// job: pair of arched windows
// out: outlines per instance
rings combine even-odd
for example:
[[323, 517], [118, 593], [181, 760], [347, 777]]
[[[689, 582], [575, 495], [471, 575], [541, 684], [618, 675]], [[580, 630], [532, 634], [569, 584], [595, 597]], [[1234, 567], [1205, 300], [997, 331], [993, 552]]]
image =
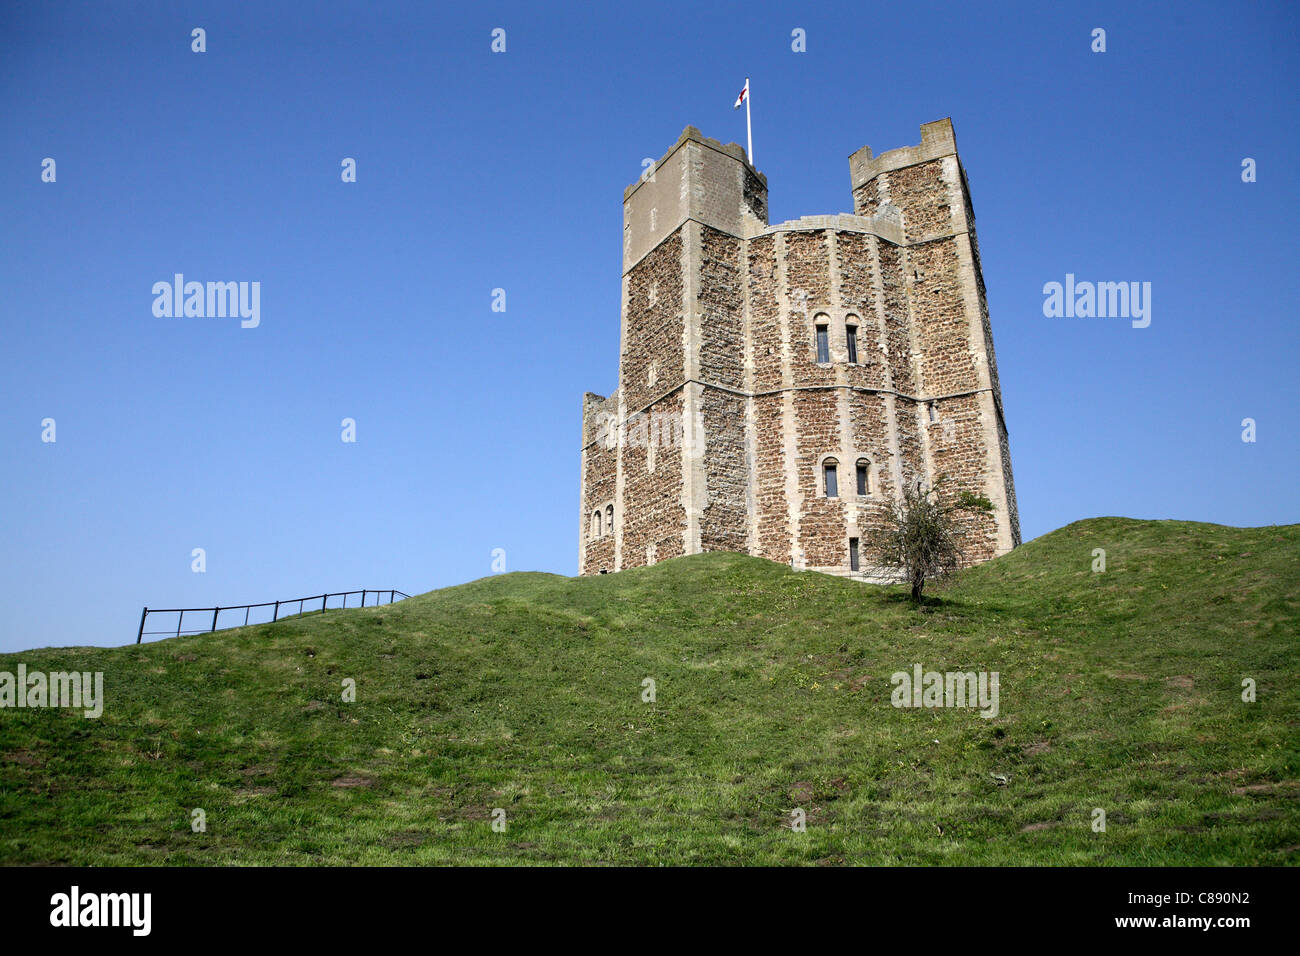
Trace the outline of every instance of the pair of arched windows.
[[[829, 337], [830, 317], [824, 313], [818, 313], [814, 319], [816, 358], [817, 364], [829, 364], [831, 360], [829, 346]], [[845, 317], [845, 338], [848, 364], [858, 364], [858, 316], [851, 314]]]
[[[839, 497], [839, 461], [834, 458], [828, 458], [823, 461], [823, 487], [824, 495], [829, 498]], [[858, 458], [854, 467], [855, 494], [860, 497], [865, 497], [871, 494], [870, 468], [870, 461], [865, 458]]]
[[613, 532], [613, 504], [606, 506], [603, 513], [601, 509], [597, 509], [591, 514], [590, 538], [599, 538]]

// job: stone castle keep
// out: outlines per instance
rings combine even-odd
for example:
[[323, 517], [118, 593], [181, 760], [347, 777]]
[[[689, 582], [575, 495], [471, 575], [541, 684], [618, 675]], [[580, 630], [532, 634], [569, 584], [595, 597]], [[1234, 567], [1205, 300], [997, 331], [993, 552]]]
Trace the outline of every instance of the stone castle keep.
[[588, 392], [583, 399], [579, 573], [611, 572], [702, 551], [740, 551], [806, 569], [867, 579], [881, 578], [865, 537], [883, 507], [906, 485], [948, 476], [951, 489], [981, 493], [995, 504], [994, 514], [976, 519], [964, 543], [972, 560], [988, 560], [1020, 544], [1020, 533], [1006, 428], [969, 191], [949, 119], [922, 125], [920, 145], [874, 155], [866, 146], [849, 158], [855, 214], [813, 216], [769, 226], [766, 177], [750, 165], [741, 146], [709, 140], [690, 126], [649, 174], [625, 189], [619, 387], [608, 399]]

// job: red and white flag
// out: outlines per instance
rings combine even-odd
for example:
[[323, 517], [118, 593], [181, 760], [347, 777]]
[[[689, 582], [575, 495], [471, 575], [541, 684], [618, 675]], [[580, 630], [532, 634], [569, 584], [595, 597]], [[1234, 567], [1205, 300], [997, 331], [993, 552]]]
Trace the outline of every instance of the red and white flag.
[[749, 94], [749, 81], [747, 77], [744, 87], [743, 87], [736, 100], [733, 108], [738, 109], [746, 100]]
[[747, 141], [747, 157], [750, 164], [753, 165], [752, 130], [751, 124], [749, 95], [750, 91], [749, 83], [749, 79], [747, 76], [744, 86], [737, 97], [733, 108], [738, 109], [744, 104], [746, 111]]

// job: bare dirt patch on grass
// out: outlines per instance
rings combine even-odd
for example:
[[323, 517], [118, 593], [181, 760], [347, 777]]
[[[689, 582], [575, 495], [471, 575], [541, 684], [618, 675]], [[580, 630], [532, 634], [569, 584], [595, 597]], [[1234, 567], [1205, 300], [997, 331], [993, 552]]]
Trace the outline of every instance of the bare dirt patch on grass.
[[331, 783], [333, 787], [346, 789], [362, 787], [373, 787], [374, 781], [370, 778], [358, 775], [345, 775], [334, 779]]
[[1286, 781], [1262, 782], [1232, 788], [1232, 793], [1236, 794], [1261, 793], [1275, 793], [1281, 791], [1288, 791], [1300, 788], [1300, 780], [1284, 780]]
[[6, 763], [14, 763], [18, 765], [31, 767], [40, 765], [39, 759], [24, 747], [16, 750], [5, 753], [0, 759]]

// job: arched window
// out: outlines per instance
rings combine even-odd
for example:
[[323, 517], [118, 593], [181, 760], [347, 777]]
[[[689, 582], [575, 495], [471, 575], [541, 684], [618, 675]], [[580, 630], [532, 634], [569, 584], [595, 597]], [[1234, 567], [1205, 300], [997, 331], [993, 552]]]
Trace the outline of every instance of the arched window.
[[848, 359], [849, 364], [857, 364], [858, 360], [858, 352], [857, 343], [858, 327], [854, 324], [848, 324], [846, 327], [846, 336]]
[[612, 503], [606, 507], [606, 533], [609, 534], [613, 532], [613, 515], [614, 511]]
[[601, 535], [601, 512], [598, 510], [592, 514], [591, 520], [590, 535], [593, 538], [599, 538]]
[[833, 458], [828, 458], [823, 462], [824, 484], [824, 488], [826, 497], [831, 498], [838, 497], [837, 464], [837, 460]]
[[818, 316], [818, 323], [815, 327], [816, 345], [816, 361], [820, 364], [825, 364], [830, 362], [829, 352], [828, 325], [824, 322], [825, 316]]
[[865, 497], [871, 493], [870, 488], [870, 463], [868, 459], [861, 458], [856, 461], [856, 495]]

